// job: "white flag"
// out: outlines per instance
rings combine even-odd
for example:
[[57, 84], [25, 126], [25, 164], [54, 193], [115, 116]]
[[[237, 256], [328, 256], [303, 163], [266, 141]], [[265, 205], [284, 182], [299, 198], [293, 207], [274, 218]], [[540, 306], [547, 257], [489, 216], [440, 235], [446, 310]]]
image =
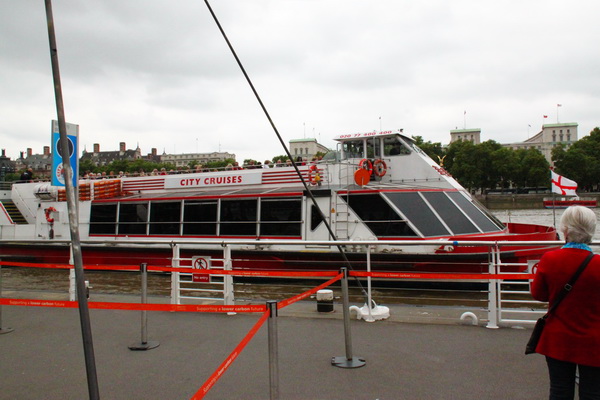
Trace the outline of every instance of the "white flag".
[[552, 182], [552, 192], [565, 196], [577, 196], [576, 190], [577, 188], [577, 183], [564, 177], [559, 175], [552, 171], [551, 170]]

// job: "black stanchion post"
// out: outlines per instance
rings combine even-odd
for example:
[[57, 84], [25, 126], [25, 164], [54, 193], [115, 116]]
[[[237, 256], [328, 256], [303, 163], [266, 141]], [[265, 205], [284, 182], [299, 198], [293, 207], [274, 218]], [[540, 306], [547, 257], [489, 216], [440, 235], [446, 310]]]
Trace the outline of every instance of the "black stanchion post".
[[[2, 306], [0, 303], [0, 334], [4, 334], [12, 332], [14, 330], [11, 328], [4, 328], [2, 324]], [[0, 298], [2, 298], [2, 267], [0, 264]]]
[[[147, 324], [147, 310], [141, 310], [141, 343], [135, 343], [129, 346], [129, 350], [147, 350], [155, 348], [159, 346], [159, 341], [148, 341]], [[143, 304], [147, 304], [147, 263], [141, 263], [140, 266], [142, 286], [141, 303]]]
[[270, 400], [275, 400], [279, 399], [278, 355], [278, 343], [277, 320], [277, 301], [267, 301], [267, 308], [269, 309], [268, 330], [269, 354], [269, 365], [270, 387]]
[[346, 356], [332, 357], [331, 364], [337, 367], [344, 368], [358, 368], [367, 364], [364, 358], [354, 357], [352, 351], [352, 347], [350, 325], [349, 296], [348, 291], [348, 272], [346, 267], [340, 269], [343, 275], [342, 282], [343, 315], [345, 339]]

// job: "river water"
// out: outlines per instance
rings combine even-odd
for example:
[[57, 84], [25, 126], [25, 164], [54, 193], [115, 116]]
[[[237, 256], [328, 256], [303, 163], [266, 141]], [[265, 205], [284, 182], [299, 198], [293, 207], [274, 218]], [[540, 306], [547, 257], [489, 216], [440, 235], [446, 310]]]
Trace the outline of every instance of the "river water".
[[[373, 288], [373, 295], [379, 303], [386, 304], [397, 303], [410, 304], [483, 306], [487, 296], [486, 292], [479, 290], [450, 291], [437, 289], [385, 289]], [[47, 291], [68, 294], [69, 284], [69, 271], [39, 268], [2, 268], [1, 273], [3, 297], [10, 297], [10, 290]], [[141, 284], [140, 273], [122, 272], [102, 272], [86, 271], [86, 279], [90, 281], [92, 298], [94, 293], [139, 295]], [[306, 291], [315, 286], [306, 282], [295, 281], [285, 284], [235, 284], [235, 298], [251, 300], [281, 300]], [[555, 221], [558, 226], [563, 210], [556, 210], [555, 215], [552, 210], [542, 209], [518, 209], [516, 210], [492, 210], [493, 214], [503, 222], [514, 222], [553, 226]], [[169, 274], [148, 274], [148, 295], [169, 296], [171, 281]], [[354, 301], [360, 301], [361, 294], [359, 289], [351, 289]], [[594, 239], [600, 241], [600, 223]], [[596, 208], [595, 212], [600, 218], [600, 210]], [[334, 290], [337, 296], [340, 290]]]

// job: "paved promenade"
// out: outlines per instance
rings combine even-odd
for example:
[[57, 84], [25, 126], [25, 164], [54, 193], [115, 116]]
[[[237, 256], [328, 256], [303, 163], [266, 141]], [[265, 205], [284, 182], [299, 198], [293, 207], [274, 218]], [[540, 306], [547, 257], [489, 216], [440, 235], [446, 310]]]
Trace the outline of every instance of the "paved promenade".
[[[318, 314], [314, 300], [295, 304], [283, 310], [278, 320], [280, 399], [366, 399], [370, 400], [483, 399], [546, 399], [548, 382], [544, 358], [539, 355], [524, 356], [523, 350], [531, 329], [504, 328], [494, 329], [459, 324], [461, 310], [441, 308], [391, 307], [392, 319], [373, 323], [351, 320], [353, 355], [367, 359], [365, 367], [354, 369], [342, 369], [331, 365], [331, 357], [345, 355], [343, 323], [339, 304], [334, 313]], [[233, 350], [259, 318], [257, 314], [224, 315], [203, 313], [148, 312], [148, 339], [161, 342], [159, 347], [148, 351], [130, 351], [127, 346], [140, 342], [140, 311], [90, 310], [101, 399], [117, 400], [189, 399]], [[87, 399], [87, 386], [78, 309], [4, 306], [2, 310], [2, 328], [11, 327], [15, 331], [0, 336], [0, 399], [60, 399]], [[269, 399], [269, 378], [267, 328], [266, 323], [204, 399]], [[39, 293], [30, 294], [3, 292], [4, 297], [42, 298]], [[124, 296], [110, 298], [97, 296], [90, 301], [123, 301]], [[168, 302], [167, 298], [152, 298], [151, 302]], [[128, 297], [126, 301], [137, 302], [137, 297]]]

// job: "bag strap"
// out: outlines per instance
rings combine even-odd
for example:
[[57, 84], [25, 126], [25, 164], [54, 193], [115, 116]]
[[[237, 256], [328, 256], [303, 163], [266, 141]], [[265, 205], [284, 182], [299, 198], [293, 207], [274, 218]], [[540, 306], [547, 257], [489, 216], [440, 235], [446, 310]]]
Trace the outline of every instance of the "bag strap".
[[591, 260], [595, 253], [590, 252], [590, 253], [581, 264], [575, 273], [559, 293], [556, 298], [553, 304], [544, 317], [553, 312], [559, 304], [564, 298], [571, 290], [573, 286], [583, 271]]

